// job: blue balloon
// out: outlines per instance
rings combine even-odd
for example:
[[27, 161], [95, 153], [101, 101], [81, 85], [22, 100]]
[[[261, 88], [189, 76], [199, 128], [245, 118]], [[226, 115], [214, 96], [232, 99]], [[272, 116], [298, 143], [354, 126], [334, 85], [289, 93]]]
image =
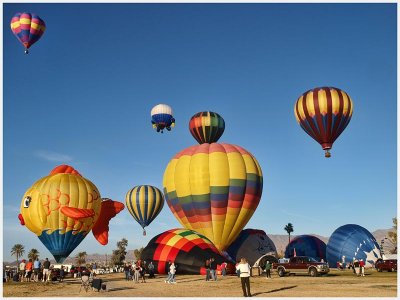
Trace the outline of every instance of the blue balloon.
[[323, 241], [318, 238], [314, 236], [308, 235], [302, 235], [298, 236], [291, 240], [290, 244], [286, 248], [285, 253], [285, 257], [294, 257], [294, 249], [296, 252], [296, 256], [307, 256], [315, 258], [317, 261], [321, 261], [322, 258], [326, 262], [326, 245]]
[[343, 263], [341, 262], [349, 263], [356, 259], [357, 260], [364, 259], [366, 266], [373, 266], [377, 259], [382, 258], [382, 256], [379, 245], [373, 235], [367, 229], [355, 224], [348, 224], [340, 227], [335, 230], [328, 241], [326, 253], [327, 259], [330, 267], [336, 267], [338, 262]]

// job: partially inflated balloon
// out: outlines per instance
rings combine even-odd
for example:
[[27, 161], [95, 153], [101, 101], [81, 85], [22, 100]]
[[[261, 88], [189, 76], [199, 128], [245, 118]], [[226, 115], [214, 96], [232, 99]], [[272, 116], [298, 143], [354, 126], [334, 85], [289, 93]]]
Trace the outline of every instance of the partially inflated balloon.
[[224, 250], [236, 239], [240, 232], [250, 219], [257, 207], [261, 198], [263, 182], [262, 171], [255, 157], [246, 150], [239, 146], [222, 143], [203, 144], [192, 146], [178, 153], [169, 163], [165, 171], [163, 180], [164, 192], [167, 203], [174, 215], [185, 228], [193, 230], [209, 238], [220, 251]]
[[40, 17], [35, 14], [27, 13], [19, 13], [15, 14], [11, 21], [11, 29], [14, 34], [20, 42], [24, 45], [26, 54], [28, 53], [28, 49], [36, 42], [40, 39], [46, 29], [45, 23]]
[[353, 103], [347, 93], [337, 88], [329, 87], [322, 87], [310, 90], [304, 93], [297, 101], [294, 108], [295, 116], [302, 129], [321, 145], [327, 158], [331, 156], [329, 151], [332, 147], [332, 145], [347, 126], [351, 119], [353, 111]]
[[193, 274], [197, 275], [207, 273], [204, 267], [206, 259], [214, 258], [220, 270], [220, 265], [224, 262], [228, 262], [228, 273], [233, 273], [234, 267], [230, 261], [222, 255], [209, 239], [193, 231], [185, 229], [171, 229], [160, 234], [154, 237], [143, 250], [141, 254], [141, 260], [152, 261], [155, 266], [155, 272], [159, 274], [165, 274], [170, 270], [167, 270], [167, 265], [168, 261], [174, 262], [177, 267], [177, 274]]
[[98, 241], [103, 245], [108, 244], [108, 226], [110, 219], [124, 209], [124, 205], [122, 203], [108, 199], [102, 199], [96, 186], [90, 181], [82, 176], [75, 170], [72, 167], [63, 165], [55, 168], [49, 175], [40, 179], [31, 186], [25, 193], [22, 199], [19, 217], [21, 224], [26, 226], [30, 231], [34, 232], [46, 247], [53, 255], [57, 262], [62, 262], [82, 241], [91, 230]]
[[294, 237], [286, 248], [285, 253], [285, 257], [289, 258], [294, 256], [294, 250], [297, 256], [307, 256], [312, 257], [318, 261], [322, 259], [326, 262], [326, 245], [323, 241], [318, 238], [314, 236], [308, 235], [302, 235], [300, 236]]
[[336, 267], [338, 261], [342, 263], [343, 259], [347, 263], [351, 262], [355, 259], [359, 260], [363, 259], [367, 266], [373, 266], [377, 259], [381, 258], [381, 253], [379, 245], [374, 237], [367, 229], [355, 224], [347, 224], [336, 229], [331, 236], [327, 245], [326, 255], [328, 262], [331, 267]]
[[208, 143], [213, 143], [217, 142], [222, 135], [224, 131], [225, 127], [225, 123], [223, 118], [217, 113], [209, 111], [203, 111], [205, 112], [200, 112], [194, 115], [190, 120], [189, 125], [189, 129], [192, 135], [197, 141], [199, 144]]
[[151, 113], [151, 121], [153, 125], [153, 128], [162, 133], [165, 128], [169, 131], [172, 129], [170, 128], [175, 126], [175, 120], [173, 116], [172, 108], [168, 105], [164, 104], [159, 104], [152, 108]]
[[273, 256], [277, 254], [275, 246], [273, 242], [266, 234], [263, 230], [253, 229], [246, 229], [241, 231], [241, 232], [234, 242], [228, 247], [227, 252], [235, 261], [239, 261], [242, 257], [246, 258], [251, 266], [262, 256], [266, 254], [269, 254]]
[[127, 192], [125, 199], [127, 208], [136, 221], [140, 224], [143, 229], [143, 235], [145, 235], [144, 227], [148, 226], [151, 222], [155, 219], [162, 209], [164, 204], [164, 198], [162, 192], [158, 188], [148, 185], [141, 185], [133, 188]]

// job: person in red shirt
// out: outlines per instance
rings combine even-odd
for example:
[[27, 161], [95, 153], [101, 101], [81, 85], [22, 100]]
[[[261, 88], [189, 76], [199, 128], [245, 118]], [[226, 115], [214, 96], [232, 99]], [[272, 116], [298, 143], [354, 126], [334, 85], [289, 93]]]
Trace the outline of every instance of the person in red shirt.
[[29, 259], [29, 261], [26, 265], [25, 269], [26, 271], [26, 275], [25, 275], [27, 279], [27, 281], [31, 281], [31, 277], [33, 268], [33, 264], [32, 259]]

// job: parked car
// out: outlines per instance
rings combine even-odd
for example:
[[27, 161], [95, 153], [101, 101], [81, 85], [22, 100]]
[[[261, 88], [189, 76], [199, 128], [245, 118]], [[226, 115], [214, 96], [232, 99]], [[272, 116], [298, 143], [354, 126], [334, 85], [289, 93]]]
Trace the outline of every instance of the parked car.
[[375, 267], [378, 272], [381, 272], [385, 270], [389, 272], [393, 272], [396, 271], [397, 273], [397, 259], [390, 259], [384, 260], [380, 259], [375, 263]]
[[272, 269], [277, 272], [280, 277], [287, 275], [294, 274], [308, 274], [313, 277], [323, 274], [327, 274], [330, 270], [328, 264], [324, 262], [319, 262], [312, 257], [302, 256], [298, 256], [294, 257], [291, 257], [288, 262], [283, 262], [273, 263]]
[[101, 268], [96, 268], [98, 269], [93, 269], [93, 272], [96, 274], [105, 274], [106, 273], [105, 269]]
[[[70, 273], [72, 276], [76, 273], [78, 273], [78, 268], [80, 267], [73, 267], [70, 269]], [[81, 269], [81, 273], [85, 271], [86, 271], [87, 267], [85, 266], [81, 266], [80, 269]]]

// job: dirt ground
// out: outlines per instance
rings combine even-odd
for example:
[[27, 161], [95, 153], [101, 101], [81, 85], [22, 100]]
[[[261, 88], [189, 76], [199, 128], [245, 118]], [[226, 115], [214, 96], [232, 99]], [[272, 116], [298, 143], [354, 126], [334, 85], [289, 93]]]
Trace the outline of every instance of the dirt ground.
[[[168, 284], [164, 282], [166, 276], [158, 276], [154, 279], [148, 279], [146, 283], [137, 283], [125, 281], [123, 272], [97, 276], [106, 281], [108, 292], [80, 291], [80, 279], [67, 278], [64, 283], [20, 283], [8, 282], [3, 284], [3, 297], [10, 297], [242, 297], [242, 292], [239, 278], [235, 276], [218, 277], [218, 281], [206, 282], [204, 276], [190, 275], [177, 275], [177, 284]], [[313, 278], [305, 275], [301, 275], [279, 278], [276, 274], [272, 274], [272, 279], [268, 279], [262, 276], [251, 277], [251, 292], [254, 297], [397, 297], [397, 272], [392, 273], [386, 272], [379, 273], [374, 270], [366, 271], [366, 277], [356, 277], [351, 270], [339, 271], [334, 269], [327, 275]]]

